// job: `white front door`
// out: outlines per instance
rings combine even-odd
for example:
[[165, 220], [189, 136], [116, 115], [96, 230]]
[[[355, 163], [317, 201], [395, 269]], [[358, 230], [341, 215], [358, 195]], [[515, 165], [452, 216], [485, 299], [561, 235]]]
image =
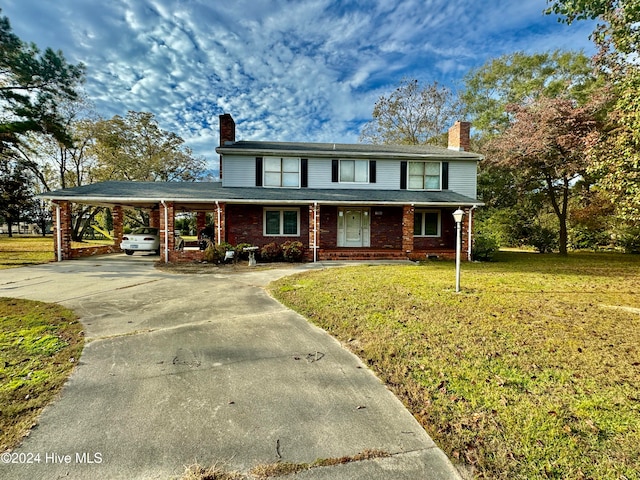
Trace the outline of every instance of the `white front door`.
[[338, 241], [337, 243], [339, 247], [367, 247], [370, 245], [369, 224], [369, 210], [362, 208], [340, 208], [338, 211]]

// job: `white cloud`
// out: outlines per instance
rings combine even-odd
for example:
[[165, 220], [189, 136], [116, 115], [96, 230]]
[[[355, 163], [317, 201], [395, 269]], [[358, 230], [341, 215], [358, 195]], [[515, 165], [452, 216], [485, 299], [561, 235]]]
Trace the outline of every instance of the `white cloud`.
[[227, 111], [236, 118], [239, 138], [338, 142], [357, 141], [359, 126], [370, 116], [375, 100], [398, 84], [402, 77], [413, 77], [428, 82], [453, 83], [474, 67], [493, 57], [518, 50], [542, 52], [556, 47], [592, 49], [587, 37], [592, 25], [561, 26], [553, 18], [542, 16], [543, 3], [499, 0], [493, 2], [428, 0], [369, 0], [365, 1], [313, 0], [294, 2], [283, 0], [240, 0], [222, 3], [205, 0], [59, 0], [51, 3], [38, 0], [5, 0], [2, 13], [9, 17], [17, 34], [23, 39], [62, 50], [71, 62], [83, 61], [87, 66], [86, 89], [98, 112], [107, 117], [132, 110], [153, 112], [164, 128], [180, 134], [197, 154], [217, 162], [218, 115]]

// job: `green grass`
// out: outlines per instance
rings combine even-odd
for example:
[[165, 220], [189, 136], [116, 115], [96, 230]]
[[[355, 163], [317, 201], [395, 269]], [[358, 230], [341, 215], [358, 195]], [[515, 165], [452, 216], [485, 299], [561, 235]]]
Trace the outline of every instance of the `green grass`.
[[73, 312], [58, 305], [32, 301], [0, 297], [0, 453], [17, 446], [35, 422], [42, 409], [51, 401], [60, 390], [80, 356], [83, 345], [82, 328]]
[[53, 240], [51, 236], [46, 237], [36, 236], [21, 236], [16, 235], [10, 238], [6, 235], [0, 235], [0, 269], [3, 269], [50, 262], [54, 260], [54, 255]]
[[360, 266], [303, 273], [279, 280], [270, 286], [272, 294], [341, 340], [358, 355], [390, 386], [452, 460], [471, 466], [476, 478], [517, 479], [640, 479], [640, 257], [615, 254], [574, 254], [567, 257], [501, 252], [494, 263], [462, 265], [462, 293], [453, 292], [455, 277], [453, 262], [430, 262], [420, 266]]

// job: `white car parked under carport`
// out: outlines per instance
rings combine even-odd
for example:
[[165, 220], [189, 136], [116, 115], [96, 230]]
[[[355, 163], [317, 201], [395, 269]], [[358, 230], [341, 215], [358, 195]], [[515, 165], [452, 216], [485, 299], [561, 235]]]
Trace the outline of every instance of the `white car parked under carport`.
[[159, 255], [160, 251], [160, 245], [159, 232], [157, 228], [143, 227], [135, 230], [128, 234], [124, 234], [120, 247], [127, 255], [131, 255], [136, 251], [152, 251]]

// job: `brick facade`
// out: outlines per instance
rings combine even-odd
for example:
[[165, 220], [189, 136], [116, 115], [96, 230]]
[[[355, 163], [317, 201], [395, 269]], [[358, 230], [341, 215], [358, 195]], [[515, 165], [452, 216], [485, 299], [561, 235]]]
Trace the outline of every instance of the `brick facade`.
[[232, 245], [236, 245], [242, 243], [247, 243], [261, 247], [271, 242], [282, 243], [289, 241], [299, 241], [303, 243], [305, 249], [309, 249], [309, 210], [307, 205], [298, 206], [284, 205], [271, 205], [268, 207], [276, 209], [280, 208], [284, 209], [295, 208], [299, 209], [299, 236], [265, 236], [263, 224], [264, 222], [264, 207], [260, 205], [248, 204], [250, 205], [240, 205], [235, 204], [226, 206], [226, 241]]
[[402, 212], [402, 249], [404, 253], [411, 254], [414, 249], [414, 220], [415, 210], [413, 206], [409, 205], [404, 205]]

